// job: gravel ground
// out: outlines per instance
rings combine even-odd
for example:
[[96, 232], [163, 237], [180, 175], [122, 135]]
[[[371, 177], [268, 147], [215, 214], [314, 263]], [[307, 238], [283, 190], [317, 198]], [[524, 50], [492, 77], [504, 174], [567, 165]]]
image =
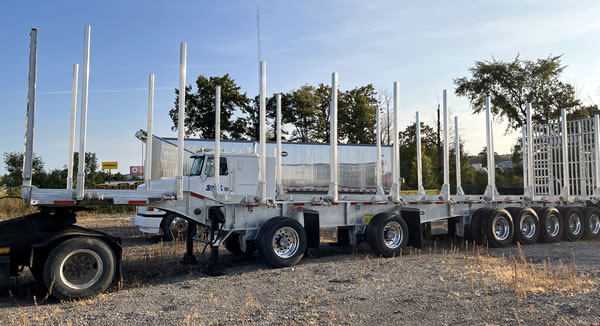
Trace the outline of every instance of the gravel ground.
[[523, 247], [522, 254], [516, 246], [503, 249], [476, 250], [460, 248], [445, 240], [431, 242], [421, 251], [410, 250], [401, 256], [389, 259], [372, 257], [364, 244], [351, 249], [324, 245], [293, 268], [271, 269], [258, 261], [258, 257], [235, 257], [222, 250], [223, 276], [209, 277], [202, 273], [202, 265], [188, 266], [179, 264], [184, 245], [161, 243], [158, 238], [140, 236], [126, 218], [87, 218], [81, 224], [98, 228], [124, 238], [124, 279], [106, 293], [92, 299], [60, 303], [50, 298], [44, 301], [45, 291], [29, 275], [19, 278], [20, 285], [0, 292], [0, 325], [149, 325], [217, 325], [321, 324], [420, 325], [427, 324], [456, 325], [600, 325], [600, 242], [583, 241], [574, 243], [544, 244]]

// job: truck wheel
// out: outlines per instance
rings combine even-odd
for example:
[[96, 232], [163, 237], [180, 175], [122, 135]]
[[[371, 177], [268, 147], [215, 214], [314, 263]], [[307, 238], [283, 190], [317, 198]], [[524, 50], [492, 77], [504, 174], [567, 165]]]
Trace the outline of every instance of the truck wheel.
[[558, 209], [551, 207], [540, 207], [535, 209], [538, 215], [540, 224], [540, 236], [538, 239], [539, 241], [549, 243], [555, 243], [559, 242], [563, 232], [562, 223], [562, 217]]
[[258, 250], [261, 256], [265, 261], [269, 265], [276, 268], [293, 266], [299, 262], [303, 257], [307, 247], [307, 238], [305, 230], [299, 222], [290, 218], [282, 217], [278, 217], [268, 220], [260, 229], [257, 238], [257, 244]]
[[107, 289], [112, 282], [116, 271], [116, 258], [110, 247], [103, 241], [97, 238], [83, 236], [68, 239], [56, 246], [49, 254], [44, 267], [44, 282], [50, 293], [59, 300], [67, 300], [88, 298], [98, 294]]
[[246, 241], [246, 250], [245, 252], [242, 250], [240, 241], [241, 235], [233, 233], [224, 241], [223, 245], [228, 251], [234, 255], [239, 256], [251, 256], [256, 250], [256, 243], [253, 241]]
[[404, 247], [407, 245], [409, 234], [407, 225], [402, 217], [391, 213], [386, 214], [378, 214], [372, 218], [367, 227], [367, 241], [371, 249], [375, 254], [387, 257], [391, 257], [399, 255]]
[[595, 240], [599, 239], [600, 235], [600, 210], [594, 207], [587, 207], [583, 209], [584, 219], [584, 235], [586, 239]]
[[559, 210], [563, 218], [563, 227], [564, 225], [563, 239], [570, 241], [576, 241], [580, 240], [583, 236], [584, 232], [584, 220], [582, 212], [579, 209], [571, 207], [559, 208]]
[[489, 210], [490, 213], [482, 219], [483, 227], [483, 233], [486, 240], [487, 238], [488, 244], [492, 247], [499, 248], [508, 246], [512, 241], [514, 234], [514, 226], [512, 217], [509, 212], [503, 209], [499, 209], [495, 210]]
[[468, 230], [465, 233], [467, 239], [473, 242], [478, 244], [482, 244], [482, 234], [484, 222], [487, 215], [491, 214], [492, 210], [488, 208], [480, 208], [473, 213]]
[[513, 238], [513, 242], [518, 242], [523, 245], [528, 245], [537, 242], [540, 232], [540, 222], [537, 213], [531, 208], [510, 207], [506, 209], [511, 215], [513, 219], [515, 236]]
[[171, 213], [167, 213], [163, 219], [161, 223], [161, 229], [163, 233], [163, 239], [166, 241], [181, 240], [185, 239], [186, 232], [189, 225], [188, 221], [177, 216]]

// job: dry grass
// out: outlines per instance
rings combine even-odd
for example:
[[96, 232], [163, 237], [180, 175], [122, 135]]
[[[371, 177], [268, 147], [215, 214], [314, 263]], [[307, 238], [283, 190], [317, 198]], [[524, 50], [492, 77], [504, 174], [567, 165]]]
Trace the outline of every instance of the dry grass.
[[597, 283], [589, 275], [578, 271], [574, 260], [572, 264], [566, 265], [561, 261], [557, 264], [553, 264], [549, 257], [540, 264], [535, 264], [531, 261], [527, 261], [520, 246], [518, 246], [518, 256], [504, 257], [492, 257], [486, 254], [482, 254], [482, 250], [478, 249], [465, 256], [466, 262], [465, 269], [470, 280], [485, 283], [492, 281], [498, 281], [512, 290], [522, 298], [526, 298], [528, 294], [537, 293], [546, 293], [550, 292], [566, 294], [583, 293], [597, 290]]
[[[0, 221], [9, 219], [37, 212], [37, 208], [31, 207], [25, 207], [23, 199], [18, 198], [5, 198], [0, 200]], [[4, 197], [8, 195], [4, 189], [0, 189], [0, 197]]]

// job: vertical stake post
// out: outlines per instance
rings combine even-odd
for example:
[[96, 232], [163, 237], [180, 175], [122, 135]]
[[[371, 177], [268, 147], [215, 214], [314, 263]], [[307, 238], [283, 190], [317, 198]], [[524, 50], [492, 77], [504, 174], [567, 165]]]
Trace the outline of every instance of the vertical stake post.
[[338, 81], [338, 73], [334, 72], [332, 75], [332, 97], [330, 107], [330, 178], [330, 182], [328, 194], [329, 198], [334, 202], [338, 202], [338, 163], [337, 140], [337, 128], [338, 94], [338, 90], [339, 86]]
[[400, 201], [400, 164], [399, 141], [399, 105], [399, 82], [395, 81], [393, 85], [393, 115], [394, 113], [393, 124], [394, 124], [393, 129], [394, 134], [393, 137], [393, 146], [392, 169], [392, 185], [390, 190], [390, 194], [391, 200], [396, 201]]
[[183, 200], [183, 178], [184, 144], [185, 115], [186, 99], [186, 81], [187, 59], [187, 44], [183, 41], [180, 46], [180, 66], [179, 89], [178, 118], [178, 138], [177, 159], [176, 192], [176, 196], [177, 200]]
[[215, 196], [221, 192], [220, 177], [220, 162], [221, 148], [220, 144], [221, 136], [221, 112], [221, 86], [216, 86], [215, 95], [215, 153], [214, 158], [215, 170], [214, 175], [215, 185], [214, 192]]
[[421, 135], [420, 118], [418, 110], [416, 113], [416, 139], [417, 171], [417, 195], [424, 195], [426, 194], [424, 189], [422, 177], [422, 154]]
[[31, 198], [32, 172], [33, 162], [33, 148], [34, 126], [36, 99], [37, 64], [37, 28], [32, 28], [30, 34], [30, 47], [29, 66], [28, 89], [27, 105], [26, 128], [24, 148], [23, 171], [22, 175], [23, 179], [22, 188], [22, 197], [25, 201], [26, 205], [29, 205]]
[[527, 151], [526, 155], [527, 157], [526, 161], [527, 165], [526, 169], [527, 173], [527, 187], [530, 189], [525, 189], [532, 200], [535, 195], [535, 189], [534, 182], [535, 184], [534, 175], [534, 169], [533, 164], [534, 160], [533, 155], [533, 137], [532, 122], [531, 111], [532, 109], [531, 104], [528, 103], [526, 108], [527, 112], [526, 121], [526, 145]]
[[376, 168], [375, 170], [376, 174], [376, 194], [383, 195], [384, 193], [381, 180], [382, 175], [381, 158], [381, 113], [381, 109], [378, 104], [376, 107], [376, 162], [375, 160]]
[[456, 169], [456, 194], [461, 196], [465, 194], [462, 188], [461, 171], [461, 148], [459, 135], [458, 122], [458, 117], [455, 116], [454, 123], [455, 121], [455, 141], [456, 163], [455, 161]]
[[449, 125], [448, 118], [447, 91], [445, 88], [443, 91], [443, 109], [442, 113], [443, 115], [442, 119], [443, 123], [443, 176], [444, 182], [441, 189], [440, 196], [445, 200], [450, 200], [450, 192], [449, 169]]
[[282, 94], [280, 93], [276, 95], [276, 171], [276, 175], [277, 195], [284, 195], [284, 192], [282, 182], [282, 142], [281, 144], [282, 134], [281, 126], [282, 120], [281, 112], [282, 100]]
[[69, 148], [68, 166], [67, 169], [67, 181], [66, 190], [73, 190], [73, 167], [75, 144], [76, 118], [78, 84], [78, 75], [79, 65], [74, 63], [73, 68], [72, 90], [71, 105], [71, 116], [70, 125]]
[[84, 29], [84, 50], [83, 55], [82, 78], [82, 94], [81, 103], [80, 126], [80, 137], [77, 180], [77, 199], [81, 201], [84, 197], [85, 187], [85, 156], [86, 148], [87, 126], [88, 93], [89, 80], [90, 52], [90, 26], [86, 25]]
[[143, 173], [144, 177], [144, 181], [146, 190], [152, 190], [151, 183], [152, 161], [153, 132], [153, 114], [154, 92], [155, 75], [150, 73], [149, 78], [148, 108], [147, 127], [146, 150], [145, 164]]
[[495, 166], [494, 161], [493, 136], [493, 129], [491, 117], [490, 104], [490, 100], [489, 96], [485, 98], [486, 122], [487, 163], [488, 175], [488, 183], [484, 195], [489, 202], [494, 202], [496, 198], [497, 192], [495, 185]]
[[260, 203], [265, 203], [267, 198], [266, 179], [266, 61], [260, 61], [260, 83], [259, 106], [259, 133], [260, 131], [259, 140], [260, 144], [259, 165], [259, 175], [258, 198]]
[[563, 187], [561, 192], [561, 196], [563, 201], [569, 201], [570, 191], [570, 181], [569, 168], [568, 145], [568, 136], [567, 125], [566, 110], [562, 108], [561, 113], [561, 119], [562, 153], [562, 157], [563, 179]]

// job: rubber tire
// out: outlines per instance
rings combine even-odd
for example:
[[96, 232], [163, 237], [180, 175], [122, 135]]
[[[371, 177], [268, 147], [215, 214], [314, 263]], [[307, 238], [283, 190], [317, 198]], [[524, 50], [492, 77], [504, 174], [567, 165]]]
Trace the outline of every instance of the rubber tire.
[[[80, 236], [68, 239], [59, 244], [51, 250], [46, 260], [44, 267], [44, 283], [53, 296], [60, 300], [85, 299], [96, 295], [106, 290], [113, 281], [116, 273], [116, 259], [113, 251], [103, 240], [93, 237]], [[104, 268], [97, 282], [85, 289], [74, 289], [66, 285], [60, 278], [60, 267], [64, 259], [72, 252], [81, 249], [88, 249], [96, 253], [102, 261]]]
[[[539, 238], [540, 234], [540, 225], [539, 218], [535, 210], [531, 208], [527, 207], [522, 208], [520, 207], [509, 207], [505, 209], [511, 214], [513, 219], [514, 235], [513, 240], [513, 244], [518, 242], [522, 245], [528, 245], [536, 243]], [[531, 238], [527, 238], [521, 231], [520, 225], [523, 218], [528, 215], [532, 215], [534, 219], [535, 229], [535, 233]]]
[[584, 236], [586, 239], [593, 240], [598, 240], [600, 237], [600, 231], [596, 233], [592, 233], [592, 230], [590, 229], [589, 222], [591, 216], [595, 214], [596, 216], [600, 217], [600, 211], [598, 208], [594, 207], [587, 207], [582, 210], [584, 215]]
[[[577, 208], [571, 207], [558, 208], [562, 216], [562, 223], [564, 231], [563, 234], [563, 239], [572, 242], [580, 240], [583, 238], [585, 228], [584, 221], [584, 216], [581, 210]], [[581, 228], [579, 233], [575, 234], [570, 231], [569, 227], [569, 223], [568, 218], [574, 214], [578, 216], [581, 224]]]
[[[484, 243], [486, 239], [489, 246], [495, 248], [502, 248], [507, 246], [511, 244], [514, 236], [514, 228], [513, 219], [511, 215], [508, 211], [504, 209], [500, 209], [494, 210], [490, 209], [488, 215], [487, 213], [482, 221], [482, 232], [484, 239]], [[492, 224], [494, 219], [502, 214], [508, 221], [509, 227], [509, 233], [505, 240], [499, 240], [495, 238], [493, 231]]]
[[[553, 207], [539, 207], [534, 209], [537, 212], [540, 224], [540, 235], [538, 239], [539, 242], [552, 243], [559, 243], [562, 236], [563, 230], [562, 216], [560, 212], [557, 208]], [[548, 232], [547, 227], [547, 223], [548, 219], [552, 214], [557, 215], [559, 220], [559, 231], [556, 236], [551, 236]]]
[[482, 225], [484, 220], [486, 216], [490, 214], [492, 210], [488, 208], [480, 208], [473, 213], [469, 227], [465, 235], [468, 240], [472, 242], [480, 245], [483, 243], [482, 238], [483, 240], [483, 235], [482, 231], [483, 229]]
[[[259, 230], [256, 243], [258, 251], [265, 263], [272, 267], [277, 268], [288, 267], [296, 265], [303, 257], [307, 248], [307, 238], [305, 230], [299, 222], [293, 219], [285, 217], [276, 217], [266, 221]], [[284, 227], [291, 227], [298, 233], [299, 239], [299, 247], [294, 256], [287, 258], [281, 258], [273, 251], [272, 244], [272, 240], [275, 232]]]
[[[169, 227], [172, 222], [177, 217], [176, 215], [171, 213], [167, 213], [162, 220], [160, 227], [162, 232], [163, 232], [163, 241], [167, 241], [168, 242], [173, 241], [176, 239], [181, 240], [185, 240], [186, 234], [186, 232], [183, 232], [179, 235], [175, 237], [171, 232], [169, 228]], [[189, 221], [188, 223], [188, 228], [189, 226]]]
[[251, 256], [256, 250], [256, 242], [252, 241], [247, 241], [246, 246], [246, 252], [242, 251], [240, 244], [240, 235], [233, 232], [223, 243], [224, 247], [233, 255], [238, 256]]
[[[371, 250], [377, 255], [388, 257], [398, 256], [407, 245], [409, 236], [408, 227], [406, 223], [402, 217], [396, 214], [390, 213], [376, 214], [370, 221], [367, 227], [367, 242]], [[383, 231], [386, 225], [391, 221], [399, 223], [403, 233], [403, 239], [397, 248], [393, 249], [386, 246], [383, 236]]]

